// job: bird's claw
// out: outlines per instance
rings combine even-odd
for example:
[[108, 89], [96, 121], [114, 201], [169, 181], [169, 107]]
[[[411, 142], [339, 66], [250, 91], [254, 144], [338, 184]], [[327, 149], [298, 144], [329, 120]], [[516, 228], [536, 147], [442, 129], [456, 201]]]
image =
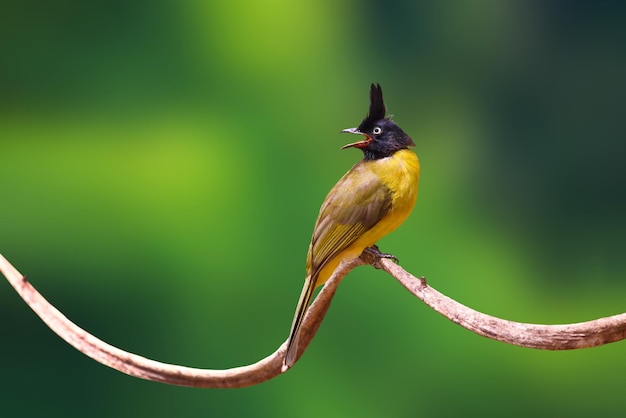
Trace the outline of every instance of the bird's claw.
[[377, 245], [373, 245], [373, 246], [365, 248], [361, 254], [361, 258], [366, 262], [376, 268], [381, 270], [382, 266], [380, 264], [380, 259], [390, 259], [397, 264], [399, 263], [398, 258], [393, 255], [388, 253], [384, 253], [380, 251]]

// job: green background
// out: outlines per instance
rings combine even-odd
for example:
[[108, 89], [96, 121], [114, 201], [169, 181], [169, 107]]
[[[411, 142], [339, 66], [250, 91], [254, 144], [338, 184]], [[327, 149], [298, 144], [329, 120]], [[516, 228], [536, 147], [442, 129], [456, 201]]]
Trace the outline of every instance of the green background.
[[[319, 205], [336, 180], [361, 157], [357, 150], [338, 150], [351, 139], [337, 132], [358, 124], [367, 111], [369, 83], [381, 82], [390, 114], [415, 141], [422, 165], [420, 195], [412, 217], [398, 230], [380, 242], [381, 249], [398, 255], [403, 267], [460, 302], [490, 314], [522, 322], [565, 323], [589, 320], [625, 311], [626, 147], [626, 6], [620, 2], [498, 1], [457, 2], [319, 1], [311, 2], [69, 1], [2, 3], [0, 18], [0, 250], [56, 306], [79, 325], [115, 346], [156, 360], [204, 368], [226, 368], [252, 363], [274, 351], [286, 339], [303, 279], [306, 250]], [[322, 328], [300, 362], [288, 373], [258, 386], [234, 390], [189, 389], [135, 379], [93, 362], [54, 336], [5, 283], [0, 285], [0, 409], [6, 417], [246, 416], [290, 417], [607, 416], [622, 413], [626, 383], [625, 342], [572, 352], [543, 352], [511, 346], [476, 336], [434, 313], [379, 270], [361, 267], [344, 279]]]

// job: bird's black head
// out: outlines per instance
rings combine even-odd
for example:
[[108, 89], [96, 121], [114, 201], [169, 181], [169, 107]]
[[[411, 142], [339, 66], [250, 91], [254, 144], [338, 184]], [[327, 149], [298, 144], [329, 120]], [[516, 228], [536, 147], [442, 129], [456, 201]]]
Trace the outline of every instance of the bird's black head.
[[370, 90], [370, 106], [368, 115], [364, 118], [358, 128], [351, 128], [343, 130], [342, 132], [365, 135], [365, 140], [345, 145], [343, 148], [355, 147], [362, 150], [366, 159], [371, 160], [383, 158], [393, 155], [396, 151], [407, 148], [415, 145], [411, 138], [397, 125], [389, 118], [385, 117], [386, 110], [380, 85], [376, 85], [372, 84]]

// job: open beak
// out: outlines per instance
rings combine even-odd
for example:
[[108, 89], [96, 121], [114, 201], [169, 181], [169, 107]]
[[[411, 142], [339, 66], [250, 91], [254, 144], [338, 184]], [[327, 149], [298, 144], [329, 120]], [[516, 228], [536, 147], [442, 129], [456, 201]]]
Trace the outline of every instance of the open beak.
[[349, 128], [341, 131], [341, 133], [345, 133], [358, 134], [365, 136], [365, 140], [359, 141], [345, 145], [340, 149], [343, 149], [353, 147], [361, 149], [365, 148], [369, 145], [372, 140], [372, 138], [366, 134], [362, 132], [357, 128]]

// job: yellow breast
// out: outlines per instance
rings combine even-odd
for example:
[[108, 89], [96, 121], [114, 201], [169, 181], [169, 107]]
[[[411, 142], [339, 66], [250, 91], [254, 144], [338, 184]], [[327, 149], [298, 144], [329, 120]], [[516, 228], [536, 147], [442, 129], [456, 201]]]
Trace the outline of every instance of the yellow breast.
[[405, 221], [411, 212], [416, 202], [420, 172], [420, 166], [417, 154], [407, 149], [403, 149], [389, 157], [371, 162], [370, 168], [392, 192], [392, 207], [390, 212], [375, 226], [359, 240], [355, 244], [361, 245], [365, 243], [361, 251], [366, 247], [372, 245], [381, 238], [394, 230]]

